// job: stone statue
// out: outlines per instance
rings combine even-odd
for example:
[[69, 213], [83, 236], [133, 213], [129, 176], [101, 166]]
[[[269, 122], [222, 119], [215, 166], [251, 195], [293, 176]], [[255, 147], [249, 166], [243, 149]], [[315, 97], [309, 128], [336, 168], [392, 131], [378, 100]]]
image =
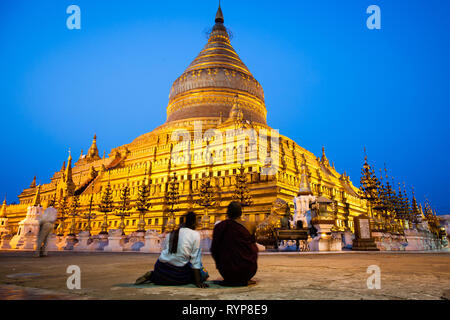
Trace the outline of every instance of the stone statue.
[[281, 229], [286, 230], [287, 230], [291, 229], [291, 225], [292, 217], [291, 215], [289, 205], [288, 207], [287, 203], [284, 203], [282, 207], [282, 208], [284, 211], [284, 213], [280, 220]]
[[[281, 227], [286, 226], [286, 219], [289, 225], [289, 219], [290, 215], [289, 211], [289, 207], [286, 201], [277, 198], [272, 204], [271, 211], [270, 215], [261, 223], [257, 225], [256, 230], [256, 234], [257, 242], [264, 245], [272, 245], [275, 239], [274, 234], [275, 230], [281, 222]], [[280, 215], [282, 217], [280, 220]]]

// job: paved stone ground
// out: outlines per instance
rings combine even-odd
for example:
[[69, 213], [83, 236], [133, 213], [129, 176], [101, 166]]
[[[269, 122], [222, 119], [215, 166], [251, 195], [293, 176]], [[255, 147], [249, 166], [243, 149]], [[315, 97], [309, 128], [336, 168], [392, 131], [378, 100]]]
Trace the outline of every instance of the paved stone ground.
[[[233, 288], [222, 287], [211, 282], [210, 288], [199, 289], [192, 285], [177, 287], [170, 287], [150, 285], [133, 286], [135, 279], [153, 267], [158, 255], [134, 253], [89, 253], [59, 252], [51, 253], [45, 258], [34, 258], [32, 252], [0, 252], [0, 300], [11, 299], [195, 299], [227, 299], [231, 300], [248, 299], [280, 299], [284, 300], [303, 299], [448, 299], [450, 295], [450, 253], [362, 253], [352, 252], [340, 254], [259, 254], [259, 270], [255, 277], [257, 284], [249, 287]], [[65, 271], [69, 265], [78, 265], [81, 270], [81, 290], [67, 290], [66, 282], [68, 275]], [[369, 290], [366, 283], [369, 276], [366, 272], [369, 265], [378, 265], [381, 270], [381, 290]], [[221, 280], [210, 255], [204, 255], [204, 263], [211, 276], [209, 280]]]

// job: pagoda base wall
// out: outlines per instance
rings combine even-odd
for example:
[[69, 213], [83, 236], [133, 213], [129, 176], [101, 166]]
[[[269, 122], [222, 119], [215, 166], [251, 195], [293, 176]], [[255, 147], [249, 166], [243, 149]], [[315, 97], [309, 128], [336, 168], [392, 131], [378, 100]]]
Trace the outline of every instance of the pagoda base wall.
[[0, 250], [7, 250], [11, 249], [10, 243], [12, 236], [12, 235], [7, 234], [9, 235], [6, 235], [2, 236], [0, 243]]
[[48, 237], [46, 249], [46, 251], [58, 251], [59, 249], [57, 245], [57, 238], [56, 234], [51, 233]]
[[373, 239], [355, 239], [353, 242], [352, 250], [357, 251], [380, 251], [375, 242]]
[[397, 234], [393, 234], [389, 233], [376, 231], [377, 232], [372, 232], [372, 236], [378, 249], [381, 251], [405, 251], [407, 246], [407, 242], [405, 237], [401, 235]]
[[407, 229], [409, 230], [405, 230], [405, 234], [408, 244], [406, 247], [406, 251], [422, 251], [435, 250], [439, 250], [443, 248], [440, 239], [430, 232], [423, 230]]
[[321, 235], [311, 239], [308, 243], [309, 247], [309, 251], [315, 252], [328, 251], [335, 251], [337, 252], [342, 251], [342, 240], [339, 238], [332, 236], [334, 235], [329, 235], [325, 236]]
[[65, 241], [64, 245], [63, 250], [73, 250], [75, 246], [78, 242], [78, 239], [73, 235], [69, 235], [65, 237]]
[[140, 248], [140, 252], [153, 253], [160, 253], [161, 251], [161, 245], [163, 240], [161, 238], [154, 230], [148, 230], [145, 235], [145, 242], [144, 246]]
[[126, 251], [140, 251], [140, 250], [145, 244], [145, 232], [134, 232], [127, 237], [127, 241], [123, 246], [123, 250]]
[[100, 235], [93, 236], [93, 240], [91, 244], [89, 245], [88, 250], [91, 251], [103, 251], [104, 249], [108, 244], [108, 235], [106, 234], [98, 234]]
[[78, 235], [78, 243], [74, 246], [73, 250], [76, 251], [88, 251], [89, 249], [89, 245], [91, 244], [92, 240], [89, 232], [80, 232]]
[[125, 238], [122, 234], [123, 231], [120, 229], [114, 229], [109, 231], [108, 244], [108, 245], [104, 247], [103, 251], [108, 252], [122, 252], [123, 250], [123, 245]]

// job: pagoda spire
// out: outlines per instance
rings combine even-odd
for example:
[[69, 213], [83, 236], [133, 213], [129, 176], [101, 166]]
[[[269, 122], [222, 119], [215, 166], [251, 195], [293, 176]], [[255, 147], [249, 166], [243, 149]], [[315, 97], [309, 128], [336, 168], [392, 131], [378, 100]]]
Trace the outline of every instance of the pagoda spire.
[[403, 181], [403, 185], [404, 203], [404, 208], [405, 214], [407, 219], [412, 222], [412, 213], [410, 203], [406, 189], [405, 181], [404, 183]]
[[326, 147], [322, 146], [322, 153], [321, 162], [324, 164], [329, 165], [329, 161], [326, 156], [325, 152], [325, 148]]
[[65, 182], [69, 183], [73, 183], [72, 174], [72, 158], [70, 150], [69, 151], [69, 156], [67, 161], [67, 165], [65, 169]]
[[384, 164], [384, 168], [385, 176], [387, 183], [389, 183], [389, 179], [387, 167], [385, 162]]
[[398, 203], [399, 203], [399, 199], [396, 191], [395, 186], [394, 178], [392, 177], [391, 176], [392, 180], [390, 186], [391, 187], [390, 191], [391, 191], [390, 201], [391, 207], [391, 217], [395, 219], [399, 219], [400, 217], [400, 213]]
[[221, 9], [220, 0], [219, 1], [219, 6], [216, 14], [215, 21], [216, 23], [220, 23], [222, 24], [224, 23], [224, 19], [223, 14]]
[[7, 204], [6, 199], [6, 195], [5, 198], [3, 202], [2, 206], [0, 210], [0, 218], [7, 218], [6, 214]]
[[35, 188], [36, 186], [36, 177], [35, 175], [30, 185], [30, 188]]
[[99, 154], [98, 148], [97, 145], [97, 137], [95, 133], [93, 139], [91, 146], [88, 151], [87, 156], [92, 159], [96, 160], [100, 159]]
[[302, 169], [300, 185], [298, 195], [312, 195], [312, 193], [306, 170], [306, 163], [305, 160], [302, 164]]
[[72, 168], [72, 157], [69, 149], [69, 155], [66, 168], [64, 173], [63, 178], [65, 193], [67, 195], [72, 195], [75, 190], [75, 185], [73, 181]]
[[386, 184], [383, 180], [382, 168], [379, 169], [380, 174], [378, 190], [379, 197], [380, 202], [378, 206], [381, 210], [386, 211], [388, 210], [389, 202], [388, 193]]
[[40, 197], [41, 185], [38, 185], [36, 192], [36, 193], [33, 200], [33, 205], [31, 206], [41, 206], [41, 201]]
[[378, 179], [375, 174], [374, 170], [372, 166], [368, 164], [367, 159], [367, 155], [365, 154], [364, 162], [363, 167], [361, 171], [360, 188], [360, 192], [361, 198], [368, 202], [369, 211], [372, 218], [374, 214], [372, 210], [379, 204], [380, 200], [379, 190], [380, 188], [380, 183]]
[[426, 198], [425, 205], [425, 215], [427, 219], [432, 215], [432, 209], [430, 204], [428, 198]]
[[412, 219], [414, 223], [418, 223], [420, 221], [419, 219], [421, 215], [419, 208], [417, 204], [417, 201], [415, 197], [414, 187], [412, 187], [412, 196], [411, 211]]
[[423, 222], [426, 218], [424, 214], [423, 207], [421, 203], [419, 205], [420, 218], [421, 216], [421, 218]]
[[395, 204], [396, 200], [395, 191], [393, 190], [394, 186], [394, 184], [391, 185], [389, 181], [388, 171], [386, 165], [387, 164], [384, 164], [385, 178], [385, 188], [386, 196], [388, 203], [388, 209], [392, 215], [393, 213], [394, 215], [395, 208]]
[[398, 201], [397, 206], [398, 204], [398, 213], [400, 214], [399, 218], [404, 219], [406, 218], [405, 215], [403, 204], [404, 204], [404, 200], [401, 188], [401, 185], [399, 181], [398, 183], [398, 192], [397, 197]]

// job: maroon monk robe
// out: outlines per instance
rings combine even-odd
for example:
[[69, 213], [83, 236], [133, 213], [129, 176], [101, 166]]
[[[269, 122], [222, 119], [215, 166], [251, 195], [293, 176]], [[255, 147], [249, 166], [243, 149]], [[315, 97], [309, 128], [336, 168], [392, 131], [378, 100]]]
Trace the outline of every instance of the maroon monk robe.
[[226, 283], [233, 285], [247, 285], [248, 281], [257, 273], [257, 264], [258, 250], [255, 237], [241, 224], [231, 219], [228, 219], [217, 224], [214, 229], [213, 234], [213, 238], [211, 248], [211, 253], [215, 261], [216, 266]]

